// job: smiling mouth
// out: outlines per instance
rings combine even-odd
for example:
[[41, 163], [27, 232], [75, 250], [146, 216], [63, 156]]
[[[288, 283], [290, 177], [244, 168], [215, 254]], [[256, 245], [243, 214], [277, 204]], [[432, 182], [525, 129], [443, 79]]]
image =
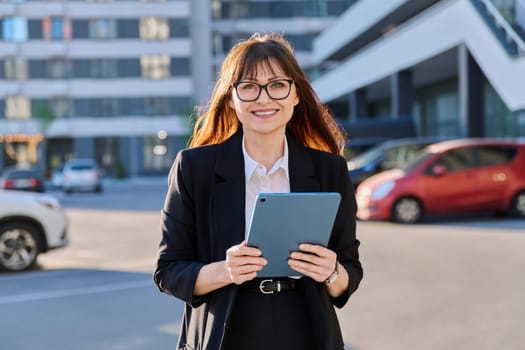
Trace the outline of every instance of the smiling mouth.
[[269, 116], [273, 115], [278, 111], [276, 110], [270, 110], [268, 111], [256, 111], [252, 113], [255, 115], [261, 117]]

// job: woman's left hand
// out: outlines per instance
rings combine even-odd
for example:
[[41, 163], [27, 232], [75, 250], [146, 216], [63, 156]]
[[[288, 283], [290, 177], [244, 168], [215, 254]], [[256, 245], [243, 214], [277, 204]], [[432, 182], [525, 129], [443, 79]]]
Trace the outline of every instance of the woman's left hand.
[[331, 250], [320, 245], [308, 244], [304, 243], [299, 245], [300, 251], [296, 251], [292, 253], [288, 262], [290, 267], [294, 270], [309, 277], [318, 282], [324, 282], [333, 272], [336, 265], [337, 258], [337, 254]]

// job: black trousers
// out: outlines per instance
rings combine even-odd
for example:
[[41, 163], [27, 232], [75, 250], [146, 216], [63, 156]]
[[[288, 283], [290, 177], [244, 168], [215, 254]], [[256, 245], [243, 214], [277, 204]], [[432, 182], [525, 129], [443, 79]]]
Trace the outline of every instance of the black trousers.
[[225, 337], [224, 350], [296, 350], [316, 350], [315, 341], [300, 282], [297, 287], [292, 290], [270, 294], [264, 294], [246, 290], [241, 286], [236, 297], [235, 303]]

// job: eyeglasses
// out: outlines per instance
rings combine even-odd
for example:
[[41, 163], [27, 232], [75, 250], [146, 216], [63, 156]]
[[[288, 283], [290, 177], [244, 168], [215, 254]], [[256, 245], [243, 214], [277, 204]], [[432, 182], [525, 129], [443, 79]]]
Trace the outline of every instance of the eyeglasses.
[[271, 81], [264, 85], [253, 82], [242, 81], [233, 84], [239, 99], [244, 102], [251, 102], [257, 100], [260, 96], [262, 89], [264, 89], [270, 98], [276, 100], [281, 100], [286, 99], [289, 95], [291, 91], [291, 87], [294, 81], [290, 79], [279, 79]]

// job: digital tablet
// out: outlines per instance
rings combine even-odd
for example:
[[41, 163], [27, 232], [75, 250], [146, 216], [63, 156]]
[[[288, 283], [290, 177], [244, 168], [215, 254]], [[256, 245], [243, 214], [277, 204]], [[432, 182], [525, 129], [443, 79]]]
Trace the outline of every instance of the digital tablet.
[[300, 274], [290, 268], [287, 262], [292, 251], [297, 251], [299, 243], [312, 243], [326, 246], [328, 242], [339, 206], [340, 200], [340, 194], [336, 192], [296, 192], [292, 193], [261, 193], [257, 196], [247, 238], [248, 246], [254, 246], [262, 250], [262, 255], [267, 259], [268, 263], [262, 270], [258, 272], [257, 277], [296, 276]]

